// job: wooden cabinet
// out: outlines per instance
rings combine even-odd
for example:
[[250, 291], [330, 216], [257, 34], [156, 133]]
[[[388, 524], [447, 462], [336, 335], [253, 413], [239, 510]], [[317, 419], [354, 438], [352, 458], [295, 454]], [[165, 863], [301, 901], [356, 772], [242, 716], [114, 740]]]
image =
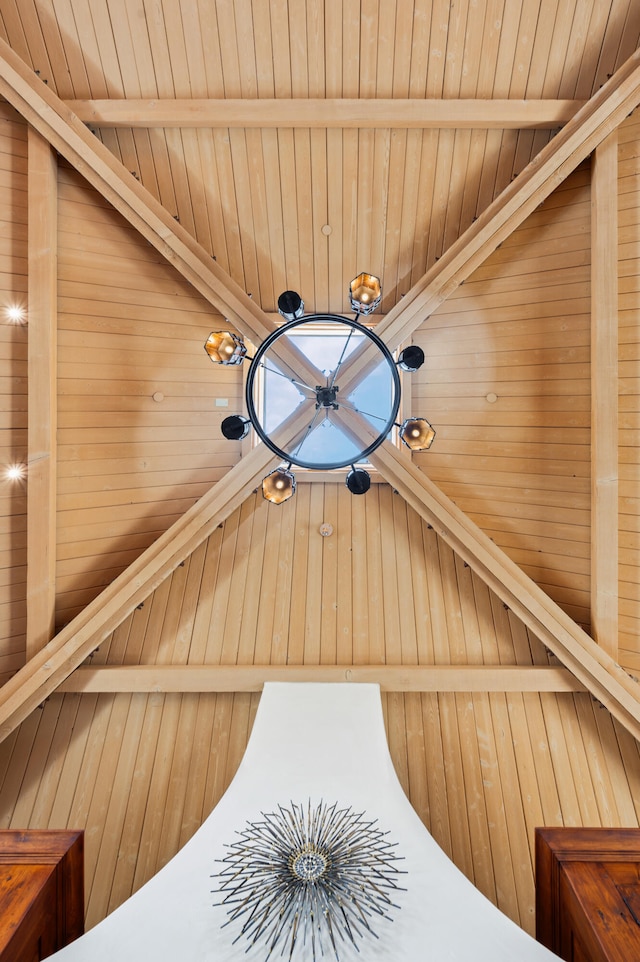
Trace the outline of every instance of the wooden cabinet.
[[542, 828], [536, 830], [535, 846], [536, 868], [536, 936], [539, 941], [568, 962], [633, 962], [640, 959], [640, 829], [572, 828]]
[[83, 833], [68, 831], [35, 831], [0, 831], [0, 962], [38, 962], [81, 935], [84, 929]]

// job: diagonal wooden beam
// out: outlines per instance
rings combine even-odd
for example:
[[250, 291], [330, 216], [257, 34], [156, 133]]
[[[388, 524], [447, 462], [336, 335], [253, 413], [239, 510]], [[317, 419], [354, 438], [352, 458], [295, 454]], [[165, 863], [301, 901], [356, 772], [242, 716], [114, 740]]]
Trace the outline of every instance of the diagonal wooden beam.
[[[376, 327], [376, 332], [393, 351], [414, 332], [487, 258], [622, 121], [640, 102], [640, 50], [637, 50], [625, 63], [575, 115], [495, 200], [385, 316]], [[361, 377], [371, 353], [365, 348], [353, 354], [343, 365], [341, 388], [346, 391], [349, 384]]]
[[[65, 157], [85, 178], [196, 290], [246, 337], [258, 345], [274, 330], [273, 322], [247, 293], [243, 291], [202, 247], [87, 128], [79, 119], [28, 67], [6, 42], [0, 39], [0, 93], [58, 153]], [[304, 374], [307, 383], [317, 383], [318, 372], [293, 344], [279, 345], [278, 352], [284, 370]]]
[[389, 442], [385, 442], [369, 459], [385, 479], [482, 579], [559, 659], [588, 690], [620, 721], [635, 738], [640, 738], [640, 686], [551, 599], [418, 468]]
[[274, 455], [263, 445], [259, 445], [237, 465], [215, 486], [42, 649], [0, 689], [0, 742], [65, 679], [134, 608], [149, 595], [180, 562], [241, 504], [248, 494], [258, 486]]
[[195, 240], [147, 190], [129, 173], [117, 159], [4, 41], [0, 39], [0, 94], [75, 168], [140, 232], [218, 311], [238, 325], [239, 330], [259, 343], [272, 329], [272, 325], [255, 302], [230, 279]]
[[[119, 623], [160, 584], [220, 524], [257, 488], [274, 459], [274, 454], [261, 443], [241, 460], [225, 477], [208, 492], [43, 648], [32, 657], [0, 690], [0, 742], [63, 682]], [[304, 409], [291, 424], [291, 431], [299, 430], [303, 419], [307, 421], [307, 405], [300, 405]]]

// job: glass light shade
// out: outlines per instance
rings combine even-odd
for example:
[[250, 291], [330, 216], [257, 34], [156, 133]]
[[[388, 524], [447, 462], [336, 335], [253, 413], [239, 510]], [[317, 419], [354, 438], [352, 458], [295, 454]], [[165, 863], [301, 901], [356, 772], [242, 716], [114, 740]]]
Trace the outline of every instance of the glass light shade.
[[247, 349], [241, 337], [231, 332], [212, 332], [207, 339], [204, 346], [206, 351], [212, 362], [227, 365], [231, 365], [240, 364], [247, 353]]
[[430, 447], [435, 437], [436, 432], [426, 419], [422, 418], [408, 418], [402, 424], [400, 430], [400, 438], [412, 451], [425, 451]]
[[380, 279], [373, 275], [366, 273], [361, 273], [351, 281], [349, 291], [349, 300], [352, 310], [359, 314], [368, 315], [377, 309], [381, 302], [382, 293]]
[[280, 504], [292, 497], [296, 489], [296, 483], [294, 475], [288, 469], [280, 467], [273, 471], [263, 479], [262, 486], [263, 497], [270, 502], [276, 504]]
[[403, 370], [410, 373], [419, 369], [424, 362], [425, 358], [424, 352], [418, 345], [410, 345], [401, 352], [398, 359], [398, 366]]

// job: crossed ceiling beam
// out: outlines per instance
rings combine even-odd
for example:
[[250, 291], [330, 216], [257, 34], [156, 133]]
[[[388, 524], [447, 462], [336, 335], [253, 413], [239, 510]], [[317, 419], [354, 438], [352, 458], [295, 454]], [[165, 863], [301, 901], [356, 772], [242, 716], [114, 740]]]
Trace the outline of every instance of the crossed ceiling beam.
[[[274, 330], [273, 321], [247, 293], [241, 289], [204, 249], [90, 131], [82, 121], [35, 74], [4, 40], [0, 39], [0, 93], [58, 153], [66, 159], [201, 295], [248, 339], [259, 344]], [[284, 371], [304, 373], [308, 381], [314, 383], [318, 372], [294, 345], [282, 345], [277, 352]]]
[[[0, 691], [0, 740], [7, 736], [29, 713], [60, 685], [85, 658], [179, 563], [221, 523], [259, 482], [273, 455], [259, 445], [99, 596], [20, 670]], [[255, 324], [254, 338], [261, 340], [270, 329], [261, 310], [213, 263], [197, 244], [123, 168], [54, 94], [42, 84], [5, 43], [0, 41], [0, 92], [67, 160], [201, 292], [242, 330]], [[403, 299], [377, 328], [390, 346], [402, 342], [467, 277], [640, 101], [640, 56], [637, 51], [614, 76]], [[564, 650], [568, 668], [578, 672], [585, 659], [593, 661], [587, 686], [637, 738], [640, 734], [640, 705], [631, 682], [604, 652], [581, 641], [576, 650]], [[437, 520], [439, 535], [463, 552], [470, 566], [498, 588], [513, 581], [513, 565], [496, 546], [489, 568], [477, 527], [467, 518], [460, 532], [460, 511], [440, 492]], [[385, 444], [377, 456], [382, 472], [423, 516], [433, 517], [433, 492], [426, 493], [425, 479], [417, 468], [392, 455]], [[513, 588], [513, 601], [526, 618], [539, 619], [540, 592], [522, 573]], [[545, 624], [551, 638], [564, 639], [567, 629], [567, 616], [547, 598]]]

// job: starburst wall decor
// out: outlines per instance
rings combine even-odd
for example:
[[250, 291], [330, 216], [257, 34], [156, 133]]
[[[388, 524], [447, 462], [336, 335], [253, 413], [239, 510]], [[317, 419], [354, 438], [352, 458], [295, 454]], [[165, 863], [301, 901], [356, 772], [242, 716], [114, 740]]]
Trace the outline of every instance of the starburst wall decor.
[[265, 947], [265, 962], [275, 953], [291, 962], [307, 946], [305, 958], [314, 961], [329, 953], [340, 962], [339, 948], [350, 945], [358, 949], [358, 941], [367, 935], [377, 937], [373, 923], [392, 919], [389, 912], [400, 907], [391, 899], [404, 889], [398, 884], [401, 873], [395, 844], [387, 840], [388, 833], [377, 827], [377, 821], [367, 819], [364, 813], [322, 802], [313, 806], [310, 800], [306, 805], [290, 803], [289, 807], [281, 806], [237, 832], [239, 839], [228, 846], [229, 852], [220, 862], [224, 867], [212, 876], [220, 883], [213, 891], [223, 896], [218, 905], [226, 906], [228, 918], [224, 924], [239, 929], [234, 944], [244, 937], [249, 943], [247, 951], [253, 946]]

